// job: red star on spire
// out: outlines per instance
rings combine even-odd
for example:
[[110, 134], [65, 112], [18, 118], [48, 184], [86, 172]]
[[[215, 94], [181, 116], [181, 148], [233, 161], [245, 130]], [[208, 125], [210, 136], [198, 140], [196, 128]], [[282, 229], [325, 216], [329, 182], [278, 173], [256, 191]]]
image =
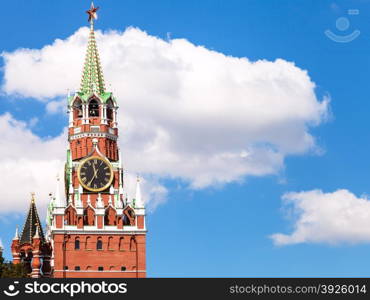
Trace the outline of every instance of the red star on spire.
[[88, 20], [90, 23], [91, 21], [92, 20], [97, 19], [97, 12], [99, 9], [99, 7], [97, 7], [95, 8], [93, 3], [91, 3], [91, 6], [89, 10], [85, 12], [89, 15]]

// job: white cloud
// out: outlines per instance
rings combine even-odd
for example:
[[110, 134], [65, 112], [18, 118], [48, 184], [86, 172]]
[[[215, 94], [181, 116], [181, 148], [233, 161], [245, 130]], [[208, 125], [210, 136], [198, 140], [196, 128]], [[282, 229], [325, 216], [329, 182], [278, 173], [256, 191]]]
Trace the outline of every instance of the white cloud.
[[10, 114], [5, 114], [0, 116], [0, 134], [2, 137], [2, 145], [0, 148], [0, 174], [2, 174], [0, 184], [4, 199], [0, 204], [0, 212], [25, 212], [28, 208], [28, 204], [31, 198], [30, 193], [35, 191], [38, 206], [45, 207], [48, 197], [49, 192], [53, 192], [55, 188], [55, 179], [58, 172], [62, 169], [66, 146], [67, 138], [65, 133], [58, 137], [54, 138], [42, 139], [31, 132], [26, 123], [15, 120]]
[[287, 193], [283, 195], [284, 207], [293, 221], [293, 232], [289, 234], [275, 233], [271, 237], [276, 245], [283, 245], [303, 243], [322, 243], [327, 244], [350, 243], [370, 243], [370, 201], [366, 196], [358, 197], [347, 190], [343, 189], [330, 193], [325, 193], [320, 190]]
[[[239, 180], [248, 175], [276, 174], [282, 169], [285, 157], [290, 154], [301, 154], [311, 150], [317, 150], [314, 137], [309, 133], [309, 127], [318, 125], [326, 116], [328, 109], [328, 100], [319, 101], [314, 94], [315, 85], [310, 79], [307, 72], [286, 61], [279, 59], [273, 62], [263, 60], [252, 62], [245, 58], [233, 57], [195, 45], [185, 39], [163, 40], [149, 35], [138, 29], [130, 28], [123, 32], [113, 31], [96, 33], [106, 81], [111, 84], [120, 104], [121, 147], [124, 154], [126, 166], [130, 171], [184, 179], [196, 188]], [[3, 92], [24, 97], [33, 97], [46, 102], [51, 98], [65, 96], [67, 89], [78, 88], [88, 35], [88, 28], [82, 28], [67, 39], [57, 41], [40, 49], [20, 49], [10, 53], [2, 53], [5, 60]], [[49, 112], [57, 112], [60, 105], [52, 101], [46, 105]]]
[[30, 128], [32, 128], [36, 126], [39, 121], [40, 120], [36, 117], [32, 117], [29, 121], [28, 124]]
[[[2, 192], [3, 201], [0, 201], [0, 213], [17, 212], [26, 213], [31, 198], [30, 193], [35, 191], [37, 207], [42, 218], [44, 217], [49, 199], [48, 194], [55, 191], [56, 185], [56, 176], [63, 173], [64, 163], [66, 155], [67, 143], [67, 137], [66, 130], [59, 136], [52, 138], [43, 139], [37, 136], [30, 131], [26, 123], [15, 120], [9, 113], [0, 116], [0, 136], [2, 137], [0, 151], [0, 174], [2, 174], [0, 182], [0, 189]], [[153, 209], [166, 198], [166, 189], [154, 180], [147, 180], [143, 179], [143, 194], [147, 200], [149, 199], [149, 209]], [[127, 182], [129, 197], [133, 197], [134, 189], [130, 187], [132, 180]], [[63, 184], [61, 183], [61, 196], [63, 193]], [[134, 176], [129, 174], [128, 178]]]
[[55, 100], [49, 101], [46, 105], [46, 109], [47, 113], [52, 114], [57, 114], [66, 113], [67, 111], [66, 100], [64, 99], [60, 100]]

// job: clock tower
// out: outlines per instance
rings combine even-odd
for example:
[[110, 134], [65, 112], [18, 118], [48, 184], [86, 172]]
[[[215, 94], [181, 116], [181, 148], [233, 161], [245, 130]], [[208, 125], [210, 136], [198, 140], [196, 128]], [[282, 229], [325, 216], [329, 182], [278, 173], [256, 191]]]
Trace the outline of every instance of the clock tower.
[[117, 118], [118, 102], [114, 95], [105, 89], [103, 74], [95, 38], [94, 25], [97, 9], [92, 5], [89, 11], [90, 32], [79, 91], [68, 97], [69, 128], [68, 133], [68, 145], [64, 176], [65, 192], [62, 196], [59, 191], [59, 178], [56, 193], [51, 198], [47, 214], [47, 228], [45, 238], [50, 241], [52, 248], [51, 262], [52, 276], [56, 278], [83, 277], [146, 277], [146, 239], [145, 208], [141, 196], [139, 178], [137, 182], [135, 199], [126, 197], [121, 153], [117, 144], [118, 136]]

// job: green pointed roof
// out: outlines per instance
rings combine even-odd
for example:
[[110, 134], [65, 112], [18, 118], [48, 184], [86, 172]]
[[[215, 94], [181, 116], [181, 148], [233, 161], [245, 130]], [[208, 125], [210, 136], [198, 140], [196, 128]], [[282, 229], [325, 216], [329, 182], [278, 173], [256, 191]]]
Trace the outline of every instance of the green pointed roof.
[[21, 235], [20, 240], [20, 244], [22, 244], [27, 243], [32, 244], [33, 238], [36, 233], [38, 227], [39, 234], [42, 241], [44, 240], [44, 235], [42, 229], [40, 220], [37, 211], [33, 194], [28, 214]]
[[96, 11], [100, 8], [94, 8], [93, 2], [90, 9], [87, 12], [89, 16], [90, 27], [90, 31], [85, 60], [83, 67], [80, 89], [74, 95], [70, 95], [67, 97], [68, 105], [71, 105], [74, 100], [78, 98], [85, 102], [95, 95], [105, 104], [110, 98], [117, 106], [117, 101], [111, 92], [107, 92], [105, 89], [104, 79], [100, 60], [95, 37], [94, 26], [94, 21], [97, 17]]
[[84, 96], [88, 96], [94, 93], [100, 95], [105, 95], [105, 88], [103, 74], [95, 37], [93, 19], [90, 23], [90, 32], [85, 61], [84, 63], [82, 76], [80, 89], [80, 93], [84, 95]]

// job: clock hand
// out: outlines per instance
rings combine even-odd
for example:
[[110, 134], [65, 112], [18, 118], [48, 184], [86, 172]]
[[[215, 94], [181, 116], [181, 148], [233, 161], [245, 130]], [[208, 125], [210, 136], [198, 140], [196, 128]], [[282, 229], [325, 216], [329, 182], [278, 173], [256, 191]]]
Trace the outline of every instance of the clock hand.
[[90, 181], [87, 185], [90, 186], [92, 182], [96, 177], [96, 175], [95, 173]]
[[94, 174], [92, 178], [88, 184], [88, 186], [90, 186], [92, 182], [97, 176], [97, 171], [99, 170], [95, 169], [95, 167], [93, 163], [93, 168]]

